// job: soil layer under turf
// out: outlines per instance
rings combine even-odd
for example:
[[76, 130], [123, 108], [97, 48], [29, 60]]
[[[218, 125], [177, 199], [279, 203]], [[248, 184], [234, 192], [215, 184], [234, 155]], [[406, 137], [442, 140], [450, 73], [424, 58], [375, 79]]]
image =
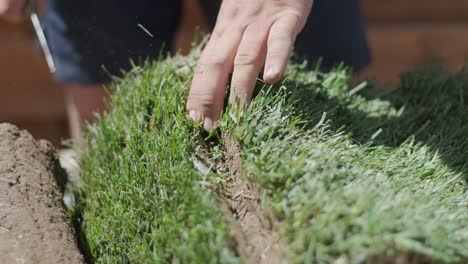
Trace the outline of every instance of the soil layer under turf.
[[37, 142], [27, 131], [20, 131], [17, 127], [7, 124], [0, 124], [0, 249], [1, 263], [83, 263], [83, 258], [77, 246], [76, 238], [62, 201], [62, 191], [65, 186], [66, 176], [60, 167], [55, 151], [50, 143], [43, 141]]
[[185, 117], [185, 101], [196, 58], [196, 53], [188, 58], [174, 58], [143, 67], [137, 67], [123, 79], [116, 82], [108, 113], [88, 129], [88, 148], [82, 159], [83, 186], [75, 215], [83, 231], [82, 238], [91, 258], [97, 262], [218, 263], [465, 263], [468, 259], [468, 73], [463, 70], [458, 73], [449, 73], [439, 67], [414, 71], [403, 76], [399, 89], [379, 93], [367, 87], [366, 82], [350, 88], [346, 69], [338, 68], [328, 73], [307, 70], [305, 66], [291, 65], [284, 80], [276, 86], [258, 85], [255, 99], [245, 113], [229, 106], [218, 125], [218, 129], [207, 134]]

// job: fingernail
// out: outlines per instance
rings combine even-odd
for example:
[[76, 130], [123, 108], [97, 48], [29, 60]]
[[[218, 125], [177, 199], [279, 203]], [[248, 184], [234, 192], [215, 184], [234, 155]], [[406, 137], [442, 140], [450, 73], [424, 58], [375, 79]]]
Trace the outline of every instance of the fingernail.
[[190, 110], [189, 112], [189, 116], [191, 117], [193, 121], [197, 122], [201, 122], [201, 120], [199, 119], [201, 119], [199, 114], [194, 110]]
[[214, 122], [210, 117], [206, 117], [204, 120], [204, 129], [207, 131], [212, 131], [210, 130], [214, 129], [214, 125], [215, 126]]
[[278, 76], [278, 70], [274, 67], [270, 67], [269, 69], [268, 67], [264, 73], [264, 79], [272, 78], [276, 77], [277, 74]]

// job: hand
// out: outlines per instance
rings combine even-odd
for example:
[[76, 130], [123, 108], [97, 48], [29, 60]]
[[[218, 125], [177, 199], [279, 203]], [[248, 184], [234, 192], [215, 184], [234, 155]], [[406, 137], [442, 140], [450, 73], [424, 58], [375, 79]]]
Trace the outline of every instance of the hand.
[[213, 129], [223, 110], [227, 82], [229, 74], [233, 71], [229, 102], [246, 105], [250, 102], [257, 77], [264, 65], [263, 80], [271, 84], [278, 82], [282, 77], [285, 71], [296, 37], [303, 28], [312, 7], [313, 0], [223, 0], [217, 22], [210, 39], [201, 56], [194, 75], [187, 104], [187, 111], [192, 119], [198, 122], [202, 122], [206, 131]]
[[[26, 5], [29, 4], [29, 0], [0, 0], [0, 18], [4, 18], [6, 20], [10, 22], [22, 22], [25, 18]], [[44, 10], [44, 0], [31, 0], [35, 6], [36, 10], [39, 13]]]

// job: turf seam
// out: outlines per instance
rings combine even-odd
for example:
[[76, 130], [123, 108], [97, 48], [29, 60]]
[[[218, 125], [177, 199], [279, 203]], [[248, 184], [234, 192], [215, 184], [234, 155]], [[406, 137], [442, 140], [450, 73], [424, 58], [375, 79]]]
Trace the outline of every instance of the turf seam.
[[288, 250], [286, 244], [280, 239], [276, 229], [277, 224], [265, 214], [262, 203], [261, 194], [261, 190], [259, 184], [245, 177], [242, 170], [241, 149], [238, 143], [227, 133], [221, 133], [220, 142], [218, 143], [222, 148], [222, 156], [215, 159], [213, 165], [209, 166], [210, 163], [211, 149], [207, 143], [199, 139], [200, 145], [202, 150], [196, 154], [198, 160], [203, 167], [205, 171], [210, 171], [219, 175], [226, 174], [229, 176], [216, 185], [214, 189], [220, 210], [225, 220], [229, 225], [230, 235], [234, 242], [233, 249], [239, 257], [241, 257], [245, 263], [280, 263], [286, 259]]

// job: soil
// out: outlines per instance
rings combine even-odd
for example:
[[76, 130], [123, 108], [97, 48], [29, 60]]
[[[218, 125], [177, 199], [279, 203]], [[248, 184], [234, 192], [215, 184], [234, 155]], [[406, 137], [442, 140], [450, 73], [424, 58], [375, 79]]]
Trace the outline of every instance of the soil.
[[13, 125], [5, 124], [0, 124], [0, 254], [2, 263], [84, 263], [83, 258], [77, 246], [75, 234], [67, 216], [62, 199], [64, 186], [66, 182], [66, 176], [59, 164], [56, 153], [51, 144], [45, 141], [35, 141], [32, 136], [25, 131], [21, 131]]
[[219, 193], [221, 207], [224, 215], [230, 223], [231, 229], [231, 236], [235, 239], [238, 253], [246, 263], [265, 263], [272, 264], [285, 262], [288, 250], [284, 243], [280, 240], [279, 235], [275, 230], [273, 222], [268, 218], [263, 210], [260, 190], [257, 184], [246, 179], [242, 172], [240, 149], [238, 145], [230, 139], [227, 134], [222, 136], [225, 154], [223, 163], [225, 168], [231, 176], [228, 180], [224, 182]]

